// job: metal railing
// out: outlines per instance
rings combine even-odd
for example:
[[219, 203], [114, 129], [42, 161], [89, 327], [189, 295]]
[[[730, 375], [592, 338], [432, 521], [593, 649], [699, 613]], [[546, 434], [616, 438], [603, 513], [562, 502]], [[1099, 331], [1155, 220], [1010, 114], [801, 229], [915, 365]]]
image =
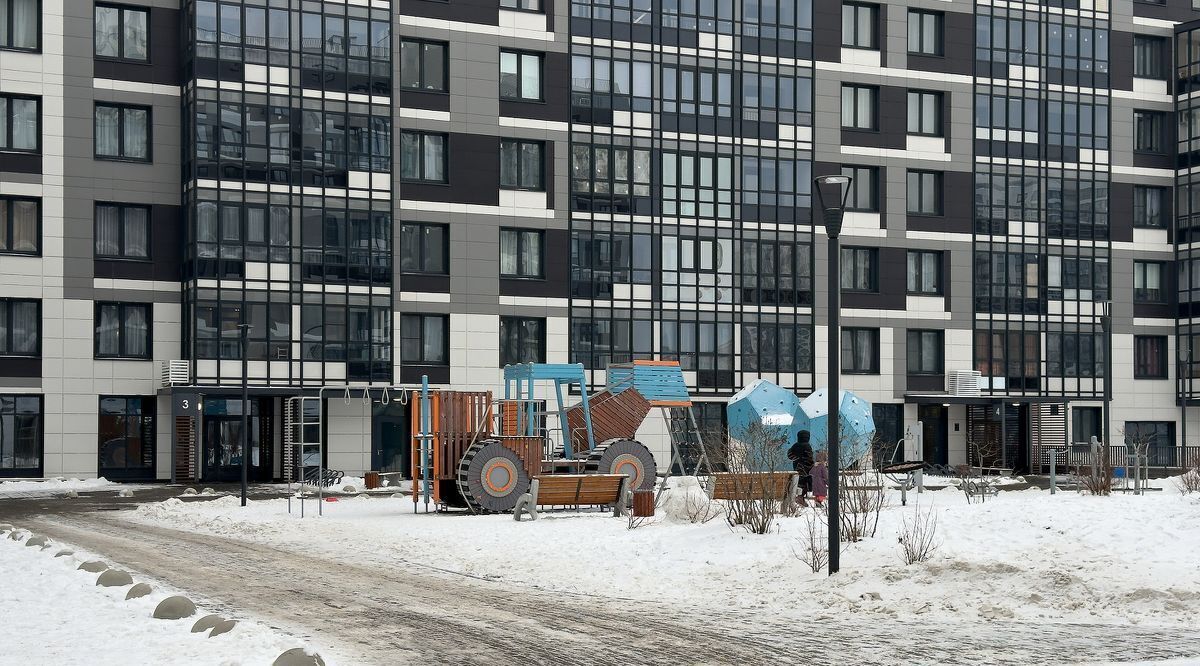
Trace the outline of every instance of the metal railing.
[[[1047, 454], [1048, 451], [1065, 452], [1066, 456], [1058, 456], [1057, 471], [1064, 474], [1069, 469], [1081, 464], [1089, 465], [1090, 445], [1085, 443], [1075, 443], [1070, 445], [1030, 446], [1031, 472], [1038, 474], [1046, 474], [1050, 472]], [[1200, 463], [1200, 446], [1179, 446], [1151, 446], [1146, 451], [1146, 463], [1148, 467], [1160, 469], [1185, 469]], [[1115, 466], [1125, 466], [1127, 455], [1131, 455], [1135, 452], [1131, 446], [1114, 446], [1109, 452], [1111, 463]]]

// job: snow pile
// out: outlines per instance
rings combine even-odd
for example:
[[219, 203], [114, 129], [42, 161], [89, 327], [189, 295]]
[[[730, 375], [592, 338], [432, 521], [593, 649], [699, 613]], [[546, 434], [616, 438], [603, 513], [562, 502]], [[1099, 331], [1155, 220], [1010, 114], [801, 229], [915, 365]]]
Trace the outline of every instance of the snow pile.
[[56, 494], [71, 491], [89, 491], [110, 489], [118, 485], [103, 478], [86, 479], [68, 478], [57, 477], [43, 480], [28, 480], [6, 481], [0, 482], [0, 496], [16, 494], [32, 495], [41, 494]]
[[59, 664], [86, 663], [92, 666], [123, 666], [130, 663], [163, 664], [270, 664], [280, 653], [301, 643], [253, 621], [242, 620], [228, 633], [208, 639], [206, 632], [190, 633], [191, 625], [206, 613], [202, 609], [193, 617], [175, 621], [152, 619], [153, 610], [162, 599], [176, 593], [156, 588], [149, 596], [125, 601], [126, 587], [99, 587], [94, 583], [98, 575], [77, 570], [79, 563], [90, 558], [84, 553], [55, 558], [58, 546], [45, 550], [25, 546], [23, 542], [0, 538], [0, 601], [0, 624], [6, 631], [4, 654], [25, 664]]
[[[290, 516], [285, 500], [253, 501], [244, 509], [231, 499], [191, 504], [173, 500], [118, 514], [122, 518], [248, 540], [344, 562], [386, 567], [416, 567], [568, 592], [640, 599], [671, 599], [703, 609], [766, 607], [786, 615], [865, 613], [887, 618], [916, 615], [948, 621], [972, 618], [1166, 624], [1189, 624], [1200, 611], [1200, 572], [1194, 556], [1200, 546], [1200, 497], [1157, 492], [1142, 496], [1089, 497], [1065, 491], [1054, 495], [1035, 489], [1004, 492], [982, 504], [967, 504], [961, 491], [909, 492], [909, 507], [900, 507], [899, 492], [891, 492], [875, 537], [845, 547], [840, 576], [815, 575], [795, 556], [808, 521], [803, 517], [780, 518], [774, 533], [758, 536], [729, 528], [723, 519], [691, 523], [687, 504], [704, 496], [695, 480], [679, 479], [659, 510], [665, 518], [629, 531], [626, 521], [601, 512], [544, 512], [541, 521], [516, 523], [507, 515], [482, 516], [414, 514], [411, 499], [357, 497], [326, 504], [320, 519], [311, 503], [303, 520], [294, 501]], [[912, 519], [915, 503], [937, 515], [940, 548], [928, 562], [906, 566], [900, 560], [896, 535], [905, 517]], [[570, 575], [547, 576], [548, 566], [562, 562], [563, 552], [571, 552]]]
[[659, 509], [667, 520], [678, 523], [696, 523], [717, 516], [721, 509], [721, 505], [709, 499], [698, 478], [693, 476], [670, 478]]

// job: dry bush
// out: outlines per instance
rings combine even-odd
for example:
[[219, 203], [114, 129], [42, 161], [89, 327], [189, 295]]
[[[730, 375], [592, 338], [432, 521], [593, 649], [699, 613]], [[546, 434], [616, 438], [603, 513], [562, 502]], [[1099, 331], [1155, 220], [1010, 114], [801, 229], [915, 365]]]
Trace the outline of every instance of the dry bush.
[[720, 503], [704, 497], [689, 495], [684, 500], [684, 513], [688, 521], [693, 524], [703, 524], [707, 523], [723, 514], [724, 510]]
[[736, 441], [731, 441], [726, 448], [723, 462], [725, 470], [739, 475], [740, 480], [735, 490], [736, 499], [728, 500], [725, 512], [727, 523], [732, 527], [740, 527], [754, 534], [765, 534], [770, 531], [777, 517], [791, 510], [786, 506], [789, 502], [778, 497], [774, 493], [772, 472], [788, 469], [785, 453], [786, 435], [780, 429], [758, 423], [753, 423], [736, 435]]
[[802, 533], [797, 539], [797, 545], [792, 548], [795, 557], [810, 567], [812, 573], [818, 573], [825, 569], [828, 563], [829, 556], [828, 545], [828, 517], [826, 511], [819, 509], [805, 513], [805, 520]]
[[1182, 475], [1174, 479], [1175, 484], [1182, 494], [1200, 493], [1200, 453], [1192, 454], [1191, 458], [1183, 463], [1184, 471]]
[[[629, 495], [630, 499], [626, 506], [627, 529], [632, 530], [654, 522], [653, 516], [635, 517], [633, 509], [632, 494]], [[666, 493], [656, 493], [655, 498], [655, 515], [660, 514]]]
[[1094, 452], [1087, 453], [1086, 463], [1078, 466], [1077, 476], [1079, 480], [1080, 492], [1096, 496], [1108, 496], [1112, 494], [1114, 475], [1109, 453], [1109, 445], [1101, 443]]
[[[870, 469], [857, 470], [860, 461], [850, 460], [843, 454], [839, 487], [839, 515], [843, 541], [856, 542], [869, 537], [874, 537], [877, 531], [881, 511], [887, 504], [885, 477], [879, 471]], [[849, 447], [843, 446], [841, 450], [846, 451]]]
[[897, 532], [900, 549], [901, 557], [905, 565], [927, 561], [941, 544], [941, 540], [937, 537], [937, 516], [932, 507], [922, 513], [919, 507], [915, 507], [911, 520], [906, 516]]

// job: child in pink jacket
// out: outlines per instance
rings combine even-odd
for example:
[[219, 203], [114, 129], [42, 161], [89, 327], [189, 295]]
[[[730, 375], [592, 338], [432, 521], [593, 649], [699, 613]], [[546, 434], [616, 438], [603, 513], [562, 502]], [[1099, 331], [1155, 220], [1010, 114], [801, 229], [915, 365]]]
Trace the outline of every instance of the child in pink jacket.
[[827, 452], [821, 451], [816, 454], [814, 466], [811, 468], [812, 488], [813, 494], [818, 505], [822, 505], [828, 493], [828, 483]]

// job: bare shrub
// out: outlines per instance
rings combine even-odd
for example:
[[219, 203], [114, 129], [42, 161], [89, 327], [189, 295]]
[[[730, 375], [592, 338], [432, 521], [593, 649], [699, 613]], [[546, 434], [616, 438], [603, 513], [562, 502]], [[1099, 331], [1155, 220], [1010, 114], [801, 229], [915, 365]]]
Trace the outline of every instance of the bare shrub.
[[1096, 496], [1110, 496], [1112, 491], [1114, 475], [1109, 450], [1109, 444], [1101, 443], [1086, 455], [1083, 463], [1078, 465], [1077, 476], [1079, 480], [1080, 492]]
[[1195, 453], [1184, 464], [1184, 471], [1182, 475], [1174, 479], [1175, 484], [1182, 494], [1200, 493], [1200, 453]]
[[754, 534], [765, 534], [770, 531], [777, 517], [791, 510], [787, 505], [791, 498], [781, 498], [775, 493], [774, 472], [788, 469], [784, 449], [786, 442], [786, 432], [781, 429], [757, 423], [752, 423], [736, 436], [725, 449], [723, 463], [725, 469], [734, 474], [735, 490], [733, 499], [728, 500], [725, 512], [727, 523], [732, 527], [740, 527]]
[[[877, 531], [881, 511], [886, 505], [885, 477], [877, 470], [871, 469], [869, 465], [864, 469], [859, 469], [860, 461], [848, 459], [847, 455], [842, 455], [842, 468], [839, 485], [839, 517], [841, 525], [842, 540], [849, 542], [857, 542], [865, 538], [874, 537]], [[842, 446], [841, 451], [848, 451], [849, 446]]]
[[827, 535], [828, 531], [828, 517], [826, 512], [818, 507], [815, 511], [805, 512], [805, 521], [802, 527], [802, 533], [797, 539], [797, 545], [792, 548], [794, 556], [805, 564], [809, 566], [813, 573], [818, 573], [825, 569], [828, 563], [829, 556]]
[[[629, 502], [626, 507], [627, 529], [632, 530], [644, 526], [653, 522], [653, 516], [643, 516], [639, 517], [634, 515], [632, 497], [631, 493]], [[666, 494], [664, 493], [656, 493], [655, 498], [655, 514], [660, 513]]]
[[723, 514], [724, 509], [718, 502], [710, 500], [706, 497], [700, 497], [692, 495], [688, 495], [684, 500], [684, 513], [688, 521], [693, 524], [703, 524], [707, 523]]
[[914, 507], [913, 517], [905, 516], [897, 533], [901, 557], [905, 565], [927, 561], [940, 546], [942, 541], [937, 537], [937, 516], [932, 507], [922, 513], [919, 507]]

